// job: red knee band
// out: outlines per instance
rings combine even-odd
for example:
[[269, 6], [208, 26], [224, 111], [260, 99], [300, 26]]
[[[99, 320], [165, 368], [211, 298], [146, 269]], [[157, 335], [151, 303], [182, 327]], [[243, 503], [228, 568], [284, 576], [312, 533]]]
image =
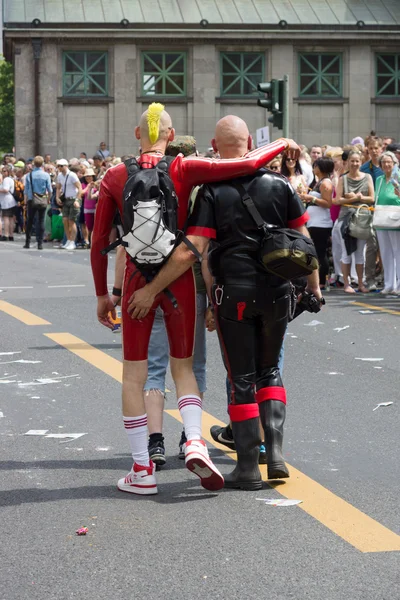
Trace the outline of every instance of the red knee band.
[[250, 404], [230, 404], [228, 408], [229, 415], [232, 422], [239, 422], [253, 418], [259, 417], [259, 408], [257, 403]]
[[282, 402], [286, 405], [286, 392], [285, 387], [275, 386], [268, 387], [262, 388], [256, 392], [256, 400], [258, 404], [265, 401], [270, 400], [277, 400]]

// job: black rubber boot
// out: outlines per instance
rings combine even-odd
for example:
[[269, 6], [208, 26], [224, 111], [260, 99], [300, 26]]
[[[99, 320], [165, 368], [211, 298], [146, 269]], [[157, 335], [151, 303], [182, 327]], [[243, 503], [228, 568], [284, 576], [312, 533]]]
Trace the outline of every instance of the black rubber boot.
[[26, 239], [25, 245], [22, 247], [25, 249], [29, 249], [30, 247], [30, 239]]
[[261, 475], [258, 464], [259, 458], [259, 447], [260, 443], [259, 422], [259, 418], [254, 418], [243, 421], [232, 423], [232, 430], [237, 453], [237, 464], [235, 468], [231, 473], [224, 477], [225, 481], [225, 487], [229, 488], [247, 490], [257, 490], [262, 489], [262, 482]]
[[282, 451], [283, 435], [283, 427], [286, 415], [286, 404], [277, 400], [267, 400], [259, 404], [260, 416], [265, 434], [265, 443], [267, 454], [268, 479], [280, 479], [289, 477], [289, 472], [284, 460]]

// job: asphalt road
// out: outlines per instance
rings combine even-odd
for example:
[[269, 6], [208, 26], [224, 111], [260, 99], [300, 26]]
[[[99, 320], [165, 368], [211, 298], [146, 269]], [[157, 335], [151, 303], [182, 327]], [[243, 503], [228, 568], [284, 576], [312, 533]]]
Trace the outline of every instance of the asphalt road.
[[[166, 467], [158, 475], [159, 495], [143, 498], [118, 492], [115, 482], [129, 470], [131, 463], [120, 412], [121, 337], [101, 328], [95, 317], [95, 301], [87, 251], [66, 252], [49, 247], [42, 251], [22, 249], [22, 241], [0, 244], [0, 600], [62, 600], [85, 597], [91, 600], [207, 599], [238, 600], [269, 598], [276, 600], [396, 600], [400, 597], [399, 456], [400, 407], [400, 300], [371, 294], [352, 298], [333, 291], [328, 296], [328, 304], [319, 315], [306, 314], [290, 324], [287, 337], [284, 378], [288, 393], [288, 414], [285, 435], [285, 454], [293, 475], [286, 482], [255, 492], [206, 492], [176, 457], [181, 428], [175, 413], [165, 415], [164, 424], [168, 458]], [[215, 334], [209, 334], [204, 435], [210, 423], [226, 420], [224, 373]], [[210, 445], [210, 454], [225, 474], [234, 467], [232, 455]], [[304, 500], [299, 506], [280, 507], [266, 505], [258, 498], [290, 498]], [[85, 433], [77, 439], [25, 435], [28, 430], [43, 430], [50, 434]], [[172, 384], [168, 376], [167, 410], [177, 409]], [[85, 525], [90, 531], [80, 538], [74, 532]], [[394, 404], [373, 410], [381, 401]], [[37, 316], [47, 322], [33, 325]]]

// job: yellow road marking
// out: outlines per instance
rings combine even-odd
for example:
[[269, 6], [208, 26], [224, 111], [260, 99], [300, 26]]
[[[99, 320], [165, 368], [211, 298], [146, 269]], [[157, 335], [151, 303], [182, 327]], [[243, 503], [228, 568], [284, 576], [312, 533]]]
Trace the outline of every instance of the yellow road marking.
[[[299, 507], [357, 549], [363, 552], [377, 552], [400, 551], [400, 536], [382, 525], [334, 494], [312, 479], [290, 465], [291, 477], [283, 483], [268, 483], [272, 487], [276, 487], [278, 492], [284, 497], [301, 499], [303, 502]], [[122, 362], [95, 348], [77, 337], [67, 333], [46, 333], [45, 336], [57, 343], [118, 381], [122, 382]], [[203, 438], [235, 460], [237, 455], [214, 441], [209, 434], [210, 425], [217, 424], [222, 426], [225, 424], [206, 412], [203, 412]], [[180, 422], [182, 421], [178, 410], [166, 410], [165, 412]], [[262, 480], [267, 481], [266, 472]]]
[[[400, 551], [400, 536], [379, 523], [289, 464], [290, 472], [290, 478], [283, 483], [269, 482], [266, 473], [266, 466], [261, 466], [262, 478], [266, 482], [283, 496], [287, 498], [302, 499], [303, 503], [299, 507], [357, 549], [364, 553], [377, 552]], [[222, 445], [215, 442], [208, 431], [212, 425], [226, 426], [225, 424], [204, 411], [203, 415], [202, 432], [203, 437], [214, 446], [226, 453], [235, 461], [237, 455]], [[165, 412], [182, 423], [179, 410], [166, 410]]]
[[5, 301], [0, 301], [0, 310], [6, 313], [22, 322], [27, 325], [51, 325], [51, 323], [33, 314], [26, 310], [9, 303]]
[[395, 315], [400, 315], [400, 311], [398, 311], [390, 309], [384, 308], [386, 307], [381, 307], [374, 305], [355, 301], [350, 303], [353, 305], [363, 307], [373, 310], [382, 312]]
[[97, 349], [75, 336], [68, 333], [46, 333], [44, 335], [68, 350], [99, 369], [119, 382], [122, 383], [122, 362]]

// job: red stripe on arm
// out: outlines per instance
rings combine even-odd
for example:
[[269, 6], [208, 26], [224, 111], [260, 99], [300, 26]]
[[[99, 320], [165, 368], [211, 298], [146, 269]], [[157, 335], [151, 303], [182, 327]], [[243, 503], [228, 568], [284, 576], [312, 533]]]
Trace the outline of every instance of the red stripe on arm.
[[209, 239], [216, 239], [216, 230], [212, 228], [197, 226], [192, 226], [187, 229], [186, 235], [191, 235], [196, 236], [205, 237]]
[[306, 224], [309, 219], [309, 215], [306, 211], [304, 214], [299, 217], [295, 219], [291, 220], [288, 221], [288, 226], [291, 228], [295, 228], [300, 227]]

